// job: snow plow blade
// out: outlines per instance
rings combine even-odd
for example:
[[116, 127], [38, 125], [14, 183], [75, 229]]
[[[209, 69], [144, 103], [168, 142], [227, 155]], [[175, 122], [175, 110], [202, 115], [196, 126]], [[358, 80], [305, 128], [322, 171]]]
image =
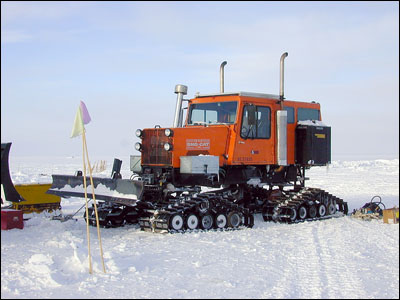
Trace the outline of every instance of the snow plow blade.
[[[141, 199], [143, 193], [144, 185], [143, 181], [135, 181], [127, 179], [116, 179], [96, 177], [92, 177], [93, 180], [94, 190], [96, 200], [102, 200], [128, 206], [136, 206], [137, 201]], [[57, 175], [52, 175], [53, 182], [47, 193], [57, 195], [65, 198], [72, 197], [85, 198], [83, 176]], [[92, 189], [90, 177], [86, 176], [87, 190], [87, 197], [92, 200]]]
[[9, 154], [12, 143], [1, 143], [1, 188], [2, 190], [1, 201], [3, 205], [3, 201], [8, 201], [12, 203], [18, 203], [25, 200], [17, 191], [14, 186], [13, 182], [12, 182], [9, 170]]
[[1, 198], [2, 202], [2, 208], [11, 208], [16, 210], [20, 210], [25, 214], [34, 212], [39, 213], [45, 210], [50, 211], [61, 209], [61, 198], [53, 195], [47, 195], [46, 192], [51, 184], [30, 183], [28, 184], [13, 184], [10, 174], [9, 165], [9, 156], [11, 145], [13, 143], [1, 143], [1, 180], [2, 194]]

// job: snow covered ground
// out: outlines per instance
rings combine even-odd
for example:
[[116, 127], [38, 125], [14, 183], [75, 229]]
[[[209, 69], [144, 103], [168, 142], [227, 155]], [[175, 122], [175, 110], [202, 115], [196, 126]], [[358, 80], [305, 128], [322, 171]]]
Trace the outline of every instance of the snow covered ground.
[[[8, 298], [349, 298], [399, 298], [399, 225], [388, 225], [376, 220], [368, 222], [346, 217], [290, 225], [263, 222], [261, 217], [257, 215], [254, 228], [235, 231], [176, 234], [154, 234], [140, 231], [136, 225], [101, 230], [105, 262], [107, 274], [103, 274], [99, 251], [96, 228], [90, 227], [94, 274], [88, 274], [88, 264], [86, 228], [81, 211], [76, 221], [72, 220], [65, 222], [53, 221], [44, 213], [30, 215], [23, 230], [15, 229], [1, 232], [1, 298]], [[360, 207], [374, 196], [379, 194], [387, 207], [399, 206], [399, 159], [380, 160], [335, 161], [328, 167], [317, 167], [308, 171], [308, 186], [320, 187], [349, 202], [349, 211]], [[74, 174], [75, 170], [81, 169], [81, 157], [59, 158], [13, 157], [11, 152], [10, 161], [11, 175], [14, 183], [51, 182], [51, 174]], [[74, 213], [83, 203], [82, 198], [62, 199], [63, 214]], [[122, 174], [125, 178], [130, 176], [129, 158], [119, 158], [123, 159]], [[101, 175], [111, 174], [112, 158], [99, 157], [108, 162], [108, 168]], [[92, 164], [97, 160], [92, 158]]]

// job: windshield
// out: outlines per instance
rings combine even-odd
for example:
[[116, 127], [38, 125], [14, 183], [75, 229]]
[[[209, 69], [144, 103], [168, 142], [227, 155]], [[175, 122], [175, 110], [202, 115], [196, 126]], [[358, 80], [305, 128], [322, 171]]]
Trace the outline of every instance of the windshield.
[[236, 118], [237, 104], [236, 100], [229, 102], [220, 102], [206, 103], [194, 104], [190, 105], [189, 117], [188, 124], [191, 125], [216, 124], [231, 124], [235, 123]]

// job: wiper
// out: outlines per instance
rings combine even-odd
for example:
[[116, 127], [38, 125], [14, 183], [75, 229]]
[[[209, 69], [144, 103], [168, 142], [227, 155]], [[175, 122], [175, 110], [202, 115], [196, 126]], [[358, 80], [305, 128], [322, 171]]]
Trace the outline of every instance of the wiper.
[[195, 121], [195, 123], [194, 121], [192, 125], [205, 125], [206, 127], [207, 123], [203, 121]]
[[213, 125], [228, 125], [233, 123], [221, 122], [216, 122], [214, 123], [210, 123]]

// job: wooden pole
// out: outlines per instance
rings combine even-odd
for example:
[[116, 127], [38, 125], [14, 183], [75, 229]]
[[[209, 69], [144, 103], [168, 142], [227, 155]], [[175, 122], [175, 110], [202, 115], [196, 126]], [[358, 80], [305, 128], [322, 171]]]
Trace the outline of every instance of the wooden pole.
[[86, 213], [87, 233], [88, 249], [89, 269], [89, 273], [92, 274], [92, 264], [91, 260], [90, 241], [89, 221], [88, 205], [87, 192], [86, 172], [85, 153], [85, 141], [84, 132], [82, 136], [83, 146], [83, 167], [84, 191], [86, 208]]
[[97, 208], [95, 196], [93, 180], [92, 175], [92, 170], [90, 164], [87, 147], [86, 139], [85, 135], [85, 131], [83, 131], [83, 134], [82, 134], [84, 142], [84, 147], [85, 147], [88, 164], [90, 172], [90, 178], [92, 189], [92, 193], [95, 211], [96, 221], [97, 230], [100, 248], [101, 259], [102, 259], [103, 272], [106, 273], [104, 262], [102, 244], [100, 232], [99, 222]]

